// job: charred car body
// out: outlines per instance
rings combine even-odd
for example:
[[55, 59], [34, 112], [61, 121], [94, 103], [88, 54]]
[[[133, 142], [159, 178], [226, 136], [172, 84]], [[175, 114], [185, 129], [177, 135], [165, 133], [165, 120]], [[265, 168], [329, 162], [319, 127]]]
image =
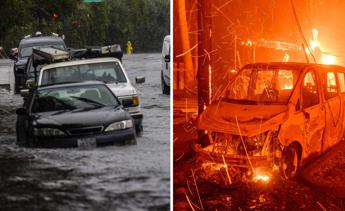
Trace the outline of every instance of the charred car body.
[[16, 127], [18, 144], [28, 146], [43, 146], [47, 147], [52, 146], [89, 146], [106, 144], [111, 143], [126, 143], [135, 144], [136, 140], [133, 120], [127, 111], [123, 110], [122, 106], [117, 98], [105, 84], [101, 82], [83, 82], [81, 83], [71, 83], [42, 87], [35, 89], [32, 93], [24, 107], [17, 109], [17, 123]]
[[227, 85], [220, 95], [215, 97], [212, 102], [203, 112], [199, 118], [198, 127], [204, 131], [211, 144], [204, 148], [197, 147], [197, 151], [202, 161], [221, 164], [231, 178], [228, 182], [237, 180], [243, 181], [244, 177], [253, 179], [258, 176], [262, 177], [262, 169], [279, 169], [284, 178], [293, 178], [298, 172], [299, 167], [321, 154], [341, 140], [343, 136], [345, 123], [345, 74], [345, 67], [298, 63], [258, 63], [246, 65], [238, 73]]

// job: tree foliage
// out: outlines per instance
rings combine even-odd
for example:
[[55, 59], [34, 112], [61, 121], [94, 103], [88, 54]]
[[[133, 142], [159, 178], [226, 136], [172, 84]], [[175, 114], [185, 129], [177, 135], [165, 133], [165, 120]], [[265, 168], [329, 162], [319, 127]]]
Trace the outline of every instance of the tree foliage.
[[160, 50], [162, 41], [164, 36], [169, 33], [170, 23], [170, 5], [169, 0], [105, 0], [101, 3], [82, 3], [81, 0], [0, 0], [0, 45], [5, 47], [8, 50], [13, 47], [17, 47], [19, 42], [25, 35], [34, 33], [40, 30], [44, 35], [53, 32], [65, 35], [67, 46], [77, 48], [88, 46], [106, 45], [116, 43], [121, 44], [124, 48], [129, 39], [133, 44], [135, 52], [151, 52]]

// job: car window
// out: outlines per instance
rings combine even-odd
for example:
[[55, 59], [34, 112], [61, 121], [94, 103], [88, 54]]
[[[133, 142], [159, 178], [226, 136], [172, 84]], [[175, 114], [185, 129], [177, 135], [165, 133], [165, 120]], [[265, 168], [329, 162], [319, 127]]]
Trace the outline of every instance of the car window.
[[336, 77], [334, 72], [327, 72], [325, 75], [325, 84], [324, 82], [325, 88], [325, 98], [328, 99], [332, 98], [336, 96], [338, 92], [337, 85]]
[[337, 73], [338, 77], [340, 90], [341, 93], [345, 93], [345, 77], [344, 73], [339, 72]]
[[301, 94], [302, 92], [302, 98], [303, 108], [307, 108], [317, 104], [319, 103], [319, 97], [317, 84], [316, 79], [314, 72], [315, 71], [310, 71], [306, 73], [303, 80], [302, 89]]
[[243, 69], [230, 83], [225, 92], [224, 98], [233, 102], [248, 103], [271, 103], [286, 104], [290, 97], [293, 89], [297, 81], [298, 75], [299, 74], [297, 70], [280, 68], [256, 67], [252, 69], [250, 68]]
[[102, 107], [107, 106], [119, 106], [118, 102], [109, 90], [103, 85], [91, 85], [93, 86], [63, 87], [64, 88], [49, 89], [38, 92], [34, 98], [32, 109], [33, 113], [47, 112], [65, 110], [86, 109], [90, 109]]
[[65, 66], [48, 69], [46, 69], [43, 73], [41, 81], [41, 85], [50, 85], [65, 82], [74, 82], [87, 81], [94, 80], [101, 81], [108, 84], [111, 83], [127, 82], [126, 78], [120, 65], [118, 62], [107, 62], [105, 63], [81, 64], [79, 65]]

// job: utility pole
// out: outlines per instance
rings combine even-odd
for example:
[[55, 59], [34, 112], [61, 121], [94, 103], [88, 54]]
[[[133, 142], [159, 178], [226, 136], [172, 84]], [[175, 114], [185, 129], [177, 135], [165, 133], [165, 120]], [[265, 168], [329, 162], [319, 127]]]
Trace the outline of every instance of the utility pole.
[[[198, 42], [200, 43], [198, 47], [198, 70], [197, 74], [198, 98], [198, 115], [200, 116], [203, 111], [204, 111], [204, 107], [208, 106], [211, 100], [211, 77], [212, 67], [211, 65], [212, 57], [209, 52], [211, 52], [212, 46], [212, 29], [211, 6], [211, 1], [207, 0], [198, 0], [198, 31], [200, 31], [198, 38]], [[208, 144], [208, 138], [207, 134], [203, 131], [199, 131], [199, 140], [202, 146]]]

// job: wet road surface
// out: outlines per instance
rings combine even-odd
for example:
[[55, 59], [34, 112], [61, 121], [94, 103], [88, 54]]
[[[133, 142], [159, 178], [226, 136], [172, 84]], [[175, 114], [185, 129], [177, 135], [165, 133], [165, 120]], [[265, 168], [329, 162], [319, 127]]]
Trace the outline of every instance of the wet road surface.
[[[169, 96], [161, 95], [160, 78], [160, 54], [137, 54], [123, 57], [123, 63], [131, 80], [141, 94], [142, 110], [144, 117], [143, 125], [144, 131], [141, 136], [137, 138], [138, 144], [134, 146], [111, 146], [88, 149], [71, 148], [67, 149], [37, 149], [18, 147], [15, 143], [15, 109], [23, 103], [21, 97], [13, 94], [13, 90], [0, 85], [0, 210], [163, 210], [168, 210], [170, 205], [170, 149], [169, 111], [170, 105]], [[138, 74], [146, 77], [146, 82], [139, 85], [135, 84], [135, 78]], [[0, 79], [9, 75], [3, 70], [0, 74]]]

